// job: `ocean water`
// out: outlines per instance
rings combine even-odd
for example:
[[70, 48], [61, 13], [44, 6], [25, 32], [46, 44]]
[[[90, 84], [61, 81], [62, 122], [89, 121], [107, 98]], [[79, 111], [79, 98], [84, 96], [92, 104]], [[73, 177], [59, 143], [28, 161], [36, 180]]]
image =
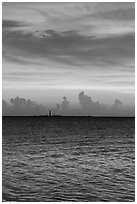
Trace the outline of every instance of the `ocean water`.
[[94, 202], [111, 201], [115, 202], [120, 201], [135, 201], [135, 118], [115, 118], [71, 117], [3, 117], [2, 132], [3, 130], [2, 139], [2, 154], [2, 197], [3, 201], [32, 202], [65, 201]]

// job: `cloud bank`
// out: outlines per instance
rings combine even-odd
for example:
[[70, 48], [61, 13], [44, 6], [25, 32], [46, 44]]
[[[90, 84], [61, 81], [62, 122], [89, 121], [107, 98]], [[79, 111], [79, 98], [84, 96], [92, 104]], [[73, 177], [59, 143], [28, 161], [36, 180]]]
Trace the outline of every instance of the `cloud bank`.
[[[26, 91], [27, 95], [31, 98], [37, 99], [36, 89], [39, 93], [43, 89], [43, 94], [50, 89], [51, 98], [61, 90], [70, 90], [74, 92], [76, 90], [87, 90], [104, 92], [102, 93], [102, 102], [105, 94], [109, 100], [109, 92], [113, 93], [114, 97], [117, 98], [121, 95], [125, 94], [127, 103], [134, 104], [135, 78], [134, 80], [135, 62], [135, 4], [131, 2], [125, 3], [114, 2], [108, 3], [94, 2], [68, 3], [15, 3], [4, 2], [2, 15], [3, 25], [2, 31], [3, 69], [3, 92], [5, 97], [9, 99], [8, 94], [8, 90], [17, 96], [19, 92]], [[41, 103], [45, 103], [43, 100], [41, 96]], [[60, 94], [61, 97], [65, 94]]]
[[11, 116], [9, 115], [18, 116], [28, 116], [32, 115], [34, 116], [43, 115], [47, 115], [49, 110], [52, 110], [53, 115], [74, 116], [76, 115], [81, 116], [135, 116], [135, 111], [133, 106], [132, 109], [126, 108], [128, 107], [123, 107], [123, 103], [119, 100], [115, 99], [114, 103], [110, 106], [103, 104], [102, 104], [98, 101], [94, 101], [91, 97], [87, 95], [83, 92], [82, 92], [78, 94], [78, 97], [80, 108], [75, 108], [71, 107], [70, 103], [67, 98], [67, 97], [64, 96], [62, 101], [61, 104], [55, 104], [57, 105], [49, 108], [48, 108], [44, 106], [40, 105], [29, 99], [21, 98], [18, 97], [10, 99], [10, 104], [8, 104], [4, 99], [2, 102], [2, 112], [3, 116]]
[[28, 116], [33, 115], [33, 116], [37, 115], [46, 114], [47, 112], [47, 111], [46, 107], [45, 107], [41, 105], [39, 105], [33, 101], [29, 100], [31, 99], [19, 98], [18, 95], [15, 99], [11, 98], [10, 103], [9, 105], [4, 99], [2, 102], [2, 114], [6, 116], [10, 115], [17, 116]]

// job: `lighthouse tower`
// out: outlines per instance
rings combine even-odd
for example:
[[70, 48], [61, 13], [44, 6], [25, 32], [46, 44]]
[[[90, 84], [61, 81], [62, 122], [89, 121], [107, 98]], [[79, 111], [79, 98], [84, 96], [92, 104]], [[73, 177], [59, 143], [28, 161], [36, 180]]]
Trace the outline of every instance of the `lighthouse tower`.
[[48, 116], [51, 117], [52, 115], [52, 111], [50, 109], [48, 112]]

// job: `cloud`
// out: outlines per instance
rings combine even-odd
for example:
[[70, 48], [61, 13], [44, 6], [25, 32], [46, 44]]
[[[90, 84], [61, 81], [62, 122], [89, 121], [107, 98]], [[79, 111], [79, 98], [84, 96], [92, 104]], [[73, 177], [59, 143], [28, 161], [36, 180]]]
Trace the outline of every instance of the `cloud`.
[[13, 97], [10, 101], [11, 105], [7, 105], [9, 104], [4, 100], [2, 102], [2, 107], [3, 115], [11, 115], [15, 116], [22, 115], [38, 115], [45, 114], [47, 113], [47, 109], [45, 107], [34, 102], [29, 99], [22, 98], [18, 97], [17, 96], [14, 100]]
[[121, 8], [114, 10], [110, 10], [106, 12], [105, 11], [101, 13], [98, 13], [98, 14], [101, 18], [110, 19], [108, 20], [112, 19], [114, 21], [118, 20], [123, 21], [129, 21], [133, 20], [134, 22], [135, 18], [135, 8], [133, 7], [130, 7], [126, 8], [123, 9]]
[[69, 30], [75, 30], [81, 34], [86, 36], [95, 35], [102, 37], [101, 34], [106, 36], [123, 34], [129, 32], [134, 32], [134, 16], [135, 4], [131, 2], [126, 3], [126, 2], [122, 3], [118, 2], [113, 3], [113, 2], [109, 3], [109, 2], [105, 3], [99, 2], [90, 2], [70, 3], [64, 2], [66, 3], [3, 3], [3, 19], [10, 19], [16, 21], [22, 21], [22, 19], [31, 26], [25, 28], [25, 32], [31, 32], [35, 30], [39, 30], [42, 31], [46, 29], [48, 30], [50, 29], [58, 31], [56, 32], [61, 32]]
[[96, 19], [94, 18], [102, 20], [102, 22], [106, 22], [112, 21], [112, 23], [116, 21], [117, 21], [117, 23], [121, 21], [127, 21], [127, 23], [131, 23], [134, 22], [135, 18], [135, 3], [133, 2], [116, 3], [112, 2], [106, 2], [108, 3], [102, 2], [100, 2], [95, 5], [95, 7], [94, 12], [90, 12], [90, 11], [92, 4], [84, 4], [88, 11], [86, 17], [88, 18], [92, 17], [92, 18]]
[[69, 106], [70, 102], [66, 99], [68, 98], [64, 96], [63, 99], [62, 103], [60, 104], [56, 104], [56, 108], [53, 109], [54, 113], [58, 115], [58, 114], [69, 115], [70, 107]]
[[118, 109], [122, 104], [122, 102], [120, 100], [116, 99], [115, 100], [113, 107], [114, 109]]
[[[80, 92], [78, 96], [79, 101], [80, 105], [80, 108], [72, 108], [72, 106], [70, 106], [70, 102], [68, 101], [67, 97], [64, 96], [62, 101], [61, 104], [56, 104], [56, 107], [52, 106], [53, 107], [49, 106], [52, 111], [53, 115], [70, 115], [75, 116], [73, 115], [90, 116], [88, 115], [94, 116], [98, 115], [99, 116], [134, 116], [135, 112], [134, 107], [130, 107], [123, 106], [123, 102], [118, 99], [115, 99], [113, 104], [110, 106], [103, 104], [98, 101], [94, 101], [91, 97], [87, 95], [83, 92]], [[10, 104], [8, 104], [4, 99], [2, 102], [2, 112], [3, 116], [6, 115], [14, 115], [12, 116], [21, 115], [46, 115], [48, 111], [48, 109], [44, 106], [40, 105], [35, 102], [28, 99], [17, 97], [15, 98], [10, 99]]]
[[78, 112], [82, 114], [80, 115], [90, 115], [95, 116], [93, 115], [106, 116], [134, 116], [135, 112], [134, 107], [130, 108], [125, 106], [124, 108], [123, 103], [123, 102], [118, 99], [115, 99], [113, 104], [109, 106], [104, 104], [102, 104], [98, 101], [94, 101], [90, 96], [87, 96], [84, 92], [80, 92], [78, 98], [79, 98], [79, 102], [81, 107], [81, 111]]
[[109, 66], [109, 64], [113, 65], [118, 64], [123, 64], [124, 60], [128, 61], [128, 59], [134, 59], [134, 40], [135, 42], [134, 34], [130, 34], [119, 36], [108, 38], [103, 38], [99, 39], [94, 36], [88, 37], [83, 36], [78, 34], [74, 31], [70, 31], [61, 33], [52, 30], [48, 30], [43, 33], [36, 36], [32, 34], [24, 34], [20, 31], [4, 33], [3, 38], [3, 50], [8, 53], [10, 53], [17, 58], [20, 58], [22, 55], [23, 60], [34, 57], [46, 59], [56, 61], [59, 63], [64, 63], [68, 64], [72, 61], [75, 66], [77, 63], [83, 65], [83, 64], [88, 65], [91, 63], [97, 66]]
[[81, 92], [79, 95], [79, 100], [81, 107], [81, 109], [83, 113], [84, 114], [89, 115], [87, 114], [91, 115], [89, 114], [95, 115], [93, 114], [99, 115], [97, 114], [102, 114], [103, 111], [105, 114], [105, 105], [99, 103], [98, 101], [95, 102], [91, 99], [92, 98], [84, 94], [84, 92]]
[[[135, 36], [134, 13], [135, 7], [135, 3], [92, 3], [85, 2], [79, 3], [8, 3], [3, 3], [3, 79], [3, 90], [11, 88], [14, 91], [23, 87], [28, 90], [40, 89], [47, 90], [48, 88], [53, 90], [53, 94], [58, 89], [88, 90], [90, 89], [106, 91], [107, 90], [117, 93], [129, 92], [134, 90], [134, 83]], [[113, 77], [119, 75], [123, 77]]]
[[[40, 37], [38, 32], [37, 36], [30, 34], [25, 34], [20, 31], [13, 31], [3, 34], [3, 48], [4, 56], [3, 67], [6, 66], [3, 73], [4, 87], [9, 84], [9, 80], [13, 82], [15, 87], [18, 82], [18, 87], [23, 85], [19, 83], [20, 79], [24, 84], [24, 86], [33, 87], [39, 86], [48, 87], [60, 87], [67, 88], [71, 87], [78, 88], [78, 86], [85, 89], [85, 87], [92, 88], [100, 86], [105, 88], [110, 87], [114, 88], [117, 82], [118, 92], [124, 85], [123, 80], [129, 80], [129, 76], [131, 76], [130, 80], [134, 82], [134, 72], [133, 74], [134, 66], [134, 35], [127, 35], [108, 38], [87, 37], [79, 35], [76, 31], [58, 32], [51, 30], [45, 30], [46, 36]], [[123, 76], [121, 78], [115, 77], [115, 81], [113, 80], [108, 81], [108, 73], [112, 79], [114, 74]], [[47, 71], [53, 72], [51, 77]], [[16, 71], [18, 75], [12, 76]], [[54, 72], [60, 74], [56, 74], [56, 80]], [[25, 70], [29, 70], [30, 74]], [[34, 71], [37, 76], [34, 76]], [[129, 86], [133, 86], [133, 83]]]
[[[134, 3], [59, 3], [26, 3], [3, 3], [3, 26], [7, 24], [8, 32], [3, 29], [3, 50], [8, 53], [7, 59], [19, 63], [29, 63], [28, 58], [32, 59], [37, 58], [37, 59], [41, 58], [45, 61], [48, 60], [64, 64], [77, 66], [90, 65], [98, 67], [102, 67], [119, 65], [123, 65], [124, 61], [128, 62], [129, 60], [134, 58], [134, 16]], [[20, 30], [18, 28], [24, 25], [29, 25]], [[13, 20], [8, 20], [10, 16]], [[12, 27], [16, 27], [16, 29], [11, 29]]]
[[2, 29], [7, 29], [11, 30], [11, 28], [15, 28], [27, 26], [28, 25], [24, 23], [19, 21], [11, 20], [7, 20], [3, 19], [2, 22]]
[[2, 100], [2, 113], [3, 117], [5, 115], [10, 115], [10, 109], [8, 103], [4, 100]]

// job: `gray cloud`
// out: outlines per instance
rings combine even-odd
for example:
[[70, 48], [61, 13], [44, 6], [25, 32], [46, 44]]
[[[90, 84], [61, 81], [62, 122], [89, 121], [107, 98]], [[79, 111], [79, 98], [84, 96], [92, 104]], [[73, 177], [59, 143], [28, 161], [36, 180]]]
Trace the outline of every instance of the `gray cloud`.
[[[51, 107], [52, 111], [54, 115], [73, 115], [90, 116], [88, 115], [94, 116], [98, 115], [99, 116], [134, 116], [135, 112], [134, 111], [134, 107], [130, 107], [130, 109], [126, 107], [124, 107], [122, 102], [118, 99], [115, 99], [114, 103], [110, 106], [103, 104], [98, 101], [94, 101], [91, 97], [87, 95], [83, 92], [80, 92], [78, 96], [80, 107], [81, 108], [73, 108], [70, 106], [70, 102], [68, 101], [67, 97], [64, 96], [62, 101], [61, 104], [56, 104], [56, 107]], [[15, 98], [10, 100], [10, 104], [8, 104], [4, 99], [2, 102], [2, 112], [3, 116], [6, 115], [46, 115], [48, 111], [49, 110], [45, 107], [34, 102], [29, 99], [22, 98], [18, 97]]]
[[9, 105], [8, 104], [5, 100], [2, 100], [2, 113], [3, 117], [5, 115], [10, 115], [11, 114]]
[[[3, 3], [3, 52], [3, 88], [6, 94], [8, 89], [13, 90], [17, 96], [22, 87], [32, 96], [32, 89], [44, 90], [53, 89], [51, 94], [54, 98], [54, 93], [60, 89], [79, 90], [83, 89], [88, 90], [100, 91], [102, 99], [104, 96], [102, 92], [108, 93], [106, 99], [110, 102], [108, 91], [115, 94], [114, 98], [120, 97], [120, 93], [126, 92], [127, 102], [130, 93], [134, 94], [134, 85], [135, 33], [134, 16], [135, 4], [133, 3], [88, 3], [80, 3]], [[92, 98], [92, 103], [95, 103]], [[54, 74], [58, 72], [60, 74]]]
[[82, 91], [79, 95], [79, 101], [81, 108], [81, 115], [91, 115], [108, 116], [134, 116], [135, 112], [134, 111], [134, 107], [131, 109], [128, 108], [123, 106], [123, 104], [119, 99], [115, 99], [114, 104], [110, 105], [110, 106], [103, 104], [102, 105], [99, 101], [95, 101], [89, 96], [88, 96], [83, 92]]
[[121, 64], [121, 66], [125, 59], [126, 61], [129, 59], [134, 59], [134, 43], [135, 39], [134, 34], [130, 34], [117, 36], [109, 38], [98, 38], [94, 36], [87, 37], [80, 35], [75, 31], [71, 31], [65, 32], [60, 33], [52, 30], [48, 30], [41, 34], [41, 33], [36, 36], [32, 34], [24, 34], [20, 31], [4, 33], [3, 38], [3, 51], [10, 53], [17, 58], [8, 56], [8, 60], [15, 60], [16, 62], [23, 63], [18, 57], [22, 57], [26, 58], [37, 57], [37, 58], [42, 57], [43, 59], [47, 59], [56, 61], [59, 63], [63, 63], [70, 64], [72, 58], [74, 65], [77, 63], [84, 63], [88, 65], [92, 64], [93, 65], [107, 66], [112, 65]]
[[[101, 2], [96, 4], [96, 10], [95, 12], [91, 14], [87, 14], [88, 17], [94, 17], [103, 19], [109, 21], [109, 20], [116, 21], [129, 21], [131, 22], [135, 20], [135, 4], [134, 2], [114, 3], [115, 2], [107, 3]], [[86, 5], [87, 10], [90, 10], [90, 5], [89, 3], [87, 7]]]
[[2, 28], [5, 29], [5, 28], [9, 29], [17, 27], [21, 27], [26, 26], [28, 25], [23, 22], [13, 20], [9, 20], [3, 19], [2, 22]]
[[103, 113], [105, 113], [105, 109], [106, 109], [104, 104], [101, 104], [97, 101], [95, 102], [91, 99], [92, 98], [84, 94], [84, 92], [81, 92], [79, 95], [79, 100], [81, 107], [81, 109], [83, 113], [84, 114], [89, 115], [87, 114], [91, 115], [89, 114], [94, 115], [99, 115]]
[[125, 21], [129, 21], [133, 20], [134, 22], [135, 16], [135, 8], [128, 8], [124, 9], [121, 9], [113, 10], [106, 12], [104, 12], [100, 13], [100, 16], [105, 18], [107, 19], [118, 20]]
[[10, 101], [11, 104], [9, 106], [8, 104], [4, 99], [2, 102], [2, 111], [3, 115], [11, 115], [15, 116], [22, 115], [40, 115], [45, 113], [45, 114], [47, 113], [47, 109], [45, 107], [34, 102], [29, 99], [22, 98], [18, 97], [17, 96], [14, 100], [13, 97]]
[[63, 99], [62, 103], [60, 104], [56, 104], [56, 108], [53, 109], [54, 113], [58, 115], [58, 114], [69, 115], [70, 107], [69, 106], [70, 102], [66, 99], [68, 98], [64, 96]]
[[[111, 38], [98, 38], [94, 36], [88, 37], [80, 35], [76, 31], [58, 32], [51, 30], [44, 31], [45, 35], [44, 37], [40, 37], [41, 33], [38, 32], [36, 37], [34, 34], [25, 34], [20, 31], [13, 31], [3, 34], [3, 41], [4, 63], [8, 62], [9, 63], [11, 62], [18, 65], [24, 65], [26, 69], [30, 70], [33, 75], [29, 74], [24, 70], [26, 77], [24, 75], [22, 70], [16, 68], [16, 70], [9, 69], [9, 71], [7, 74], [3, 73], [4, 80], [9, 81], [17, 82], [22, 81], [27, 82], [27, 86], [32, 83], [32, 85], [34, 80], [37, 81], [41, 78], [39, 84], [53, 86], [56, 82], [61, 87], [61, 83], [64, 79], [65, 74], [64, 72], [61, 80], [59, 74], [54, 79], [54, 73], [51, 77], [43, 71], [46, 71], [48, 67], [55, 72], [61, 69], [66, 72], [71, 71], [73, 72], [72, 78], [76, 77], [75, 78], [82, 86], [81, 79], [84, 86], [84, 79], [81, 78], [84, 73], [88, 81], [92, 83], [95, 81], [99, 83], [102, 81], [103, 85], [108, 86], [124, 86], [123, 77], [126, 76], [125, 80], [129, 78], [129, 72], [131, 73], [134, 68], [134, 51], [135, 53], [134, 44], [134, 34], [130, 34], [117, 36], [111, 36]], [[122, 75], [121, 79], [115, 76], [115, 82], [110, 76], [110, 80], [107, 79], [107, 74], [113, 77], [112, 71], [116, 73], [121, 73]], [[94, 75], [90, 72], [99, 71], [99, 72], [94, 79]], [[13, 76], [12, 72], [18, 72], [18, 77], [17, 75]], [[37, 74], [37, 77], [34, 77], [33, 71]], [[132, 73], [131, 81], [134, 81]], [[128, 82], [124, 84], [128, 86]], [[43, 73], [41, 76], [41, 71]], [[48, 81], [48, 84], [45, 82]], [[104, 79], [102, 75], [104, 75]], [[135, 85], [130, 83], [131, 85]]]
[[114, 109], [115, 109], [119, 108], [122, 104], [122, 102], [120, 100], [116, 99], [115, 100], [113, 107], [114, 105]]

